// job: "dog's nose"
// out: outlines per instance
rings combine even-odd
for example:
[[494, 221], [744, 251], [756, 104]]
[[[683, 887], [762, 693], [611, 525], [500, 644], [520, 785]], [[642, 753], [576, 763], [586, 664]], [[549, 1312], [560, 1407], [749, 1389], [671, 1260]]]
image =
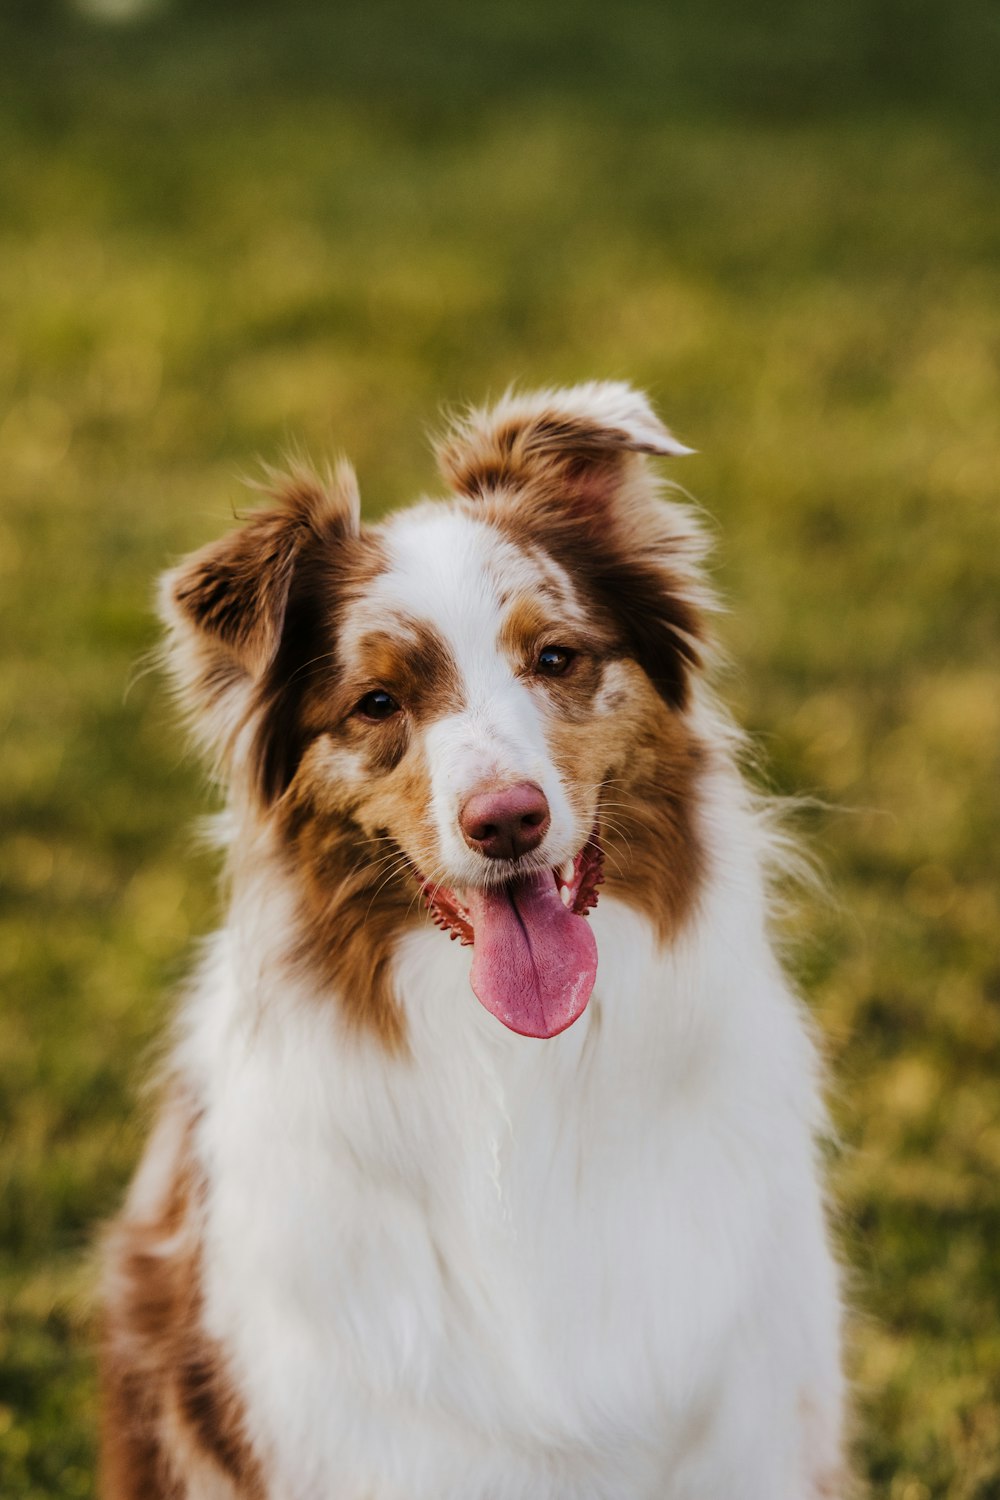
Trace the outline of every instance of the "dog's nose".
[[470, 847], [490, 858], [515, 859], [539, 847], [550, 825], [550, 812], [546, 797], [539, 786], [523, 781], [515, 786], [477, 791], [465, 801], [460, 813], [459, 822], [465, 840]]

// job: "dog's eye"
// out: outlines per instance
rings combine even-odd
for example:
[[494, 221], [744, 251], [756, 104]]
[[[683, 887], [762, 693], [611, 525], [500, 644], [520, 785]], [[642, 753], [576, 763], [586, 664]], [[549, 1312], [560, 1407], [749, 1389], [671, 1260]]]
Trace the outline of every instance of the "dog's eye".
[[539, 653], [536, 664], [536, 672], [540, 675], [551, 677], [564, 675], [574, 660], [576, 653], [568, 648], [557, 646], [544, 647]]
[[400, 711], [400, 705], [389, 693], [381, 689], [377, 689], [365, 695], [356, 706], [355, 712], [364, 718], [375, 721], [385, 720]]

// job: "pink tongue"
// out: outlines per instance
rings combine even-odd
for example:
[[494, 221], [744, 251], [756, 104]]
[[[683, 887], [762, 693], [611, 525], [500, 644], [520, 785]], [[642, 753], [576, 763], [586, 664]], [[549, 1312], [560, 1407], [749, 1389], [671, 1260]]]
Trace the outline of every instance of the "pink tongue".
[[471, 975], [472, 989], [485, 1008], [512, 1030], [527, 1036], [548, 1038], [559, 1034], [580, 1016], [590, 998], [597, 974], [597, 945], [588, 921], [564, 907], [552, 873], [544, 870], [495, 891], [467, 891], [465, 899], [474, 927], [474, 951]]

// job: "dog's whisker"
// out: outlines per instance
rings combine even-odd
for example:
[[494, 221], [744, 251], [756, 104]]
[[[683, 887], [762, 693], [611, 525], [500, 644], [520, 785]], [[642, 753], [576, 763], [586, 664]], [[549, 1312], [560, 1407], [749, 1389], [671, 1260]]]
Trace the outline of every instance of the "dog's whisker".
[[289, 676], [288, 681], [291, 682], [306, 674], [311, 669], [319, 665], [337, 659], [337, 654], [336, 650], [330, 650], [320, 654], [301, 664]]

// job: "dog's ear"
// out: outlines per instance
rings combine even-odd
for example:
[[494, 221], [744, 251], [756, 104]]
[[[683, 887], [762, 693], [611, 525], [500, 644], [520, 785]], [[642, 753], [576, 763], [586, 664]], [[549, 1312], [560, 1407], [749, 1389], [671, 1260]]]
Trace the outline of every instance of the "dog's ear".
[[492, 409], [471, 410], [436, 448], [441, 469], [453, 488], [477, 504], [477, 512], [528, 545], [545, 547], [598, 606], [616, 620], [625, 649], [640, 663], [664, 701], [677, 710], [686, 706], [691, 671], [701, 665], [705, 646], [704, 615], [714, 604], [699, 569], [706, 541], [689, 508], [665, 501], [643, 455], [681, 456], [692, 453], [662, 425], [645, 396], [625, 384], [595, 382], [563, 390], [506, 396]]
[[293, 583], [306, 553], [321, 543], [333, 543], [359, 533], [360, 509], [356, 480], [350, 466], [342, 463], [326, 483], [300, 465], [288, 476], [275, 476], [268, 488], [274, 504], [251, 514], [241, 527], [195, 553], [160, 578], [158, 609], [167, 630], [165, 657], [195, 737], [219, 767], [231, 763], [242, 735], [262, 700], [262, 686], [281, 646]]
[[677, 457], [693, 452], [674, 438], [654, 413], [646, 397], [623, 382], [592, 382], [565, 389], [522, 394], [508, 392], [494, 407], [472, 409], [456, 422], [435, 448], [442, 473], [454, 490], [471, 498], [509, 488], [538, 490], [571, 482], [583, 493], [611, 478], [628, 454], [654, 454]]

